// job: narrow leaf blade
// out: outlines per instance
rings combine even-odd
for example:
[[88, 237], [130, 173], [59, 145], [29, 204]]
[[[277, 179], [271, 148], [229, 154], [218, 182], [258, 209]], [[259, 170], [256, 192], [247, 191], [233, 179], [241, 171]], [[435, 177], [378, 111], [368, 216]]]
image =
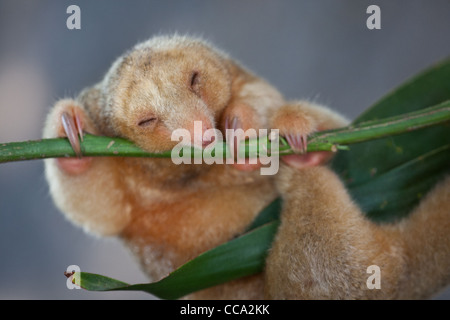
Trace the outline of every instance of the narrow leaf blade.
[[[385, 179], [392, 175], [391, 171], [396, 170], [406, 164], [442, 148], [450, 143], [450, 123], [446, 122], [442, 124], [403, 134], [352, 145], [349, 151], [339, 152], [332, 162], [333, 169], [340, 175], [353, 198], [367, 214], [371, 218], [376, 221], [391, 221], [406, 216], [418, 202], [418, 194], [425, 195], [436, 182], [449, 172], [449, 161], [448, 154], [444, 152], [440, 156], [440, 161], [435, 162], [431, 161], [420, 163], [420, 169], [427, 175], [414, 175], [414, 171], [397, 172], [396, 178], [395, 188], [389, 188], [389, 182]], [[371, 121], [419, 110], [427, 107], [444, 103], [450, 99], [450, 58], [416, 76], [383, 98], [354, 121], [354, 124]], [[419, 170], [419, 166], [415, 166], [414, 170]], [[422, 183], [424, 179], [429, 183]], [[382, 187], [382, 182], [387, 184]]]
[[154, 295], [163, 299], [177, 299], [190, 293], [239, 278], [261, 272], [264, 265], [265, 258], [278, 226], [278, 222], [275, 221], [261, 226], [242, 236], [206, 252], [177, 269], [167, 277], [157, 282], [142, 284], [129, 285], [123, 282], [107, 277], [90, 273], [81, 272], [79, 285], [85, 289], [93, 291], [109, 291], [114, 290], [143, 291]]

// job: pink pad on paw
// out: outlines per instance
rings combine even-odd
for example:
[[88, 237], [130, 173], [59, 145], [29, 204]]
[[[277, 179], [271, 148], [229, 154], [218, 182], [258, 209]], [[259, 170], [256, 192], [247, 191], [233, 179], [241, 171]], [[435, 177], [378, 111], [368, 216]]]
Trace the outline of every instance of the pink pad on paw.
[[242, 171], [253, 171], [258, 169], [261, 168], [261, 162], [260, 164], [259, 160], [257, 164], [252, 164], [248, 163], [248, 161], [246, 158], [246, 163], [244, 164], [233, 163], [232, 166], [236, 169]]
[[287, 155], [282, 157], [282, 160], [291, 166], [300, 169], [307, 167], [311, 167], [323, 164], [329, 160], [333, 155], [333, 153], [328, 151], [319, 151], [315, 152], [310, 152], [306, 154], [302, 155]]
[[84, 157], [80, 159], [78, 158], [60, 158], [56, 159], [57, 164], [60, 169], [66, 173], [70, 175], [77, 175], [82, 173], [86, 171], [90, 166], [92, 159], [92, 157]]

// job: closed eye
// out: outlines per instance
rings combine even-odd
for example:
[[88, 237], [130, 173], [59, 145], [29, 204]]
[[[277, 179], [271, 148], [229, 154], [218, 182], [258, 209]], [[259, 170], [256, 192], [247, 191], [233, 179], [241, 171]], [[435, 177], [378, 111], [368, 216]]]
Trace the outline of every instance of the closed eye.
[[190, 82], [190, 86], [191, 90], [197, 94], [199, 94], [200, 84], [200, 79], [199, 72], [195, 71], [194, 70], [191, 74]]
[[198, 84], [199, 80], [198, 82], [198, 72], [194, 71], [191, 76], [191, 84], [190, 82], [191, 87], [196, 86], [194, 85]]
[[151, 118], [146, 118], [138, 122], [138, 126], [142, 127], [146, 127], [152, 124], [157, 121], [157, 118], [155, 117], [149, 117]]

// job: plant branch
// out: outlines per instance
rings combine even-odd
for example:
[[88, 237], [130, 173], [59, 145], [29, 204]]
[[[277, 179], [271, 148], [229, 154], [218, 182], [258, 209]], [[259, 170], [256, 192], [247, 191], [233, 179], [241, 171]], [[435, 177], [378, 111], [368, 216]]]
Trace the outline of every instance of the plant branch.
[[[397, 116], [379, 120], [370, 121], [338, 129], [314, 133], [308, 139], [308, 152], [315, 151], [335, 151], [339, 149], [348, 149], [348, 145], [403, 133], [450, 121], [450, 99], [438, 105]], [[56, 138], [22, 142], [0, 143], [0, 163], [5, 162], [62, 157], [72, 157], [76, 156], [67, 138]], [[121, 138], [114, 138], [102, 136], [95, 136], [86, 134], [81, 144], [82, 154], [86, 156], [109, 156], [132, 157], [161, 157], [166, 158], [171, 156], [171, 150], [160, 153], [150, 153], [141, 149], [129, 141]], [[280, 137], [279, 155], [293, 154], [293, 151], [287, 143], [285, 139]], [[244, 146], [246, 156], [251, 156], [248, 149], [257, 142], [249, 139]], [[227, 143], [223, 143], [219, 148], [223, 148], [225, 154], [229, 154]], [[270, 149], [270, 141], [266, 140], [268, 144]]]

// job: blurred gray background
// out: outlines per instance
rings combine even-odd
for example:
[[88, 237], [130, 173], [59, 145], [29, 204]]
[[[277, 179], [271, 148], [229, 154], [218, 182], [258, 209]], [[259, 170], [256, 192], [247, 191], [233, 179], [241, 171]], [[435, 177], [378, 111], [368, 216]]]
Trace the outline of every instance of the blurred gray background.
[[[0, 0], [0, 142], [28, 140], [40, 137], [46, 113], [57, 98], [72, 96], [100, 79], [117, 56], [138, 42], [160, 33], [188, 33], [205, 37], [279, 88], [289, 98], [310, 98], [333, 107], [352, 119], [390, 90], [418, 72], [450, 54], [450, 1], [353, 1], [320, 0], [316, 1], [235, 0], [229, 1], [62, 1]], [[98, 293], [67, 289], [63, 273], [70, 264], [80, 265], [81, 270], [103, 274], [131, 283], [147, 282], [133, 258], [116, 239], [97, 239], [72, 226], [54, 207], [44, 178], [42, 161], [0, 164], [0, 299], [150, 299], [149, 295], [142, 293]], [[66, 7], [75, 3], [81, 7], [81, 30], [67, 30], [66, 25]], [[366, 9], [372, 3], [381, 7], [381, 30], [368, 30], [366, 26]], [[435, 298], [450, 299], [450, 289]]]

